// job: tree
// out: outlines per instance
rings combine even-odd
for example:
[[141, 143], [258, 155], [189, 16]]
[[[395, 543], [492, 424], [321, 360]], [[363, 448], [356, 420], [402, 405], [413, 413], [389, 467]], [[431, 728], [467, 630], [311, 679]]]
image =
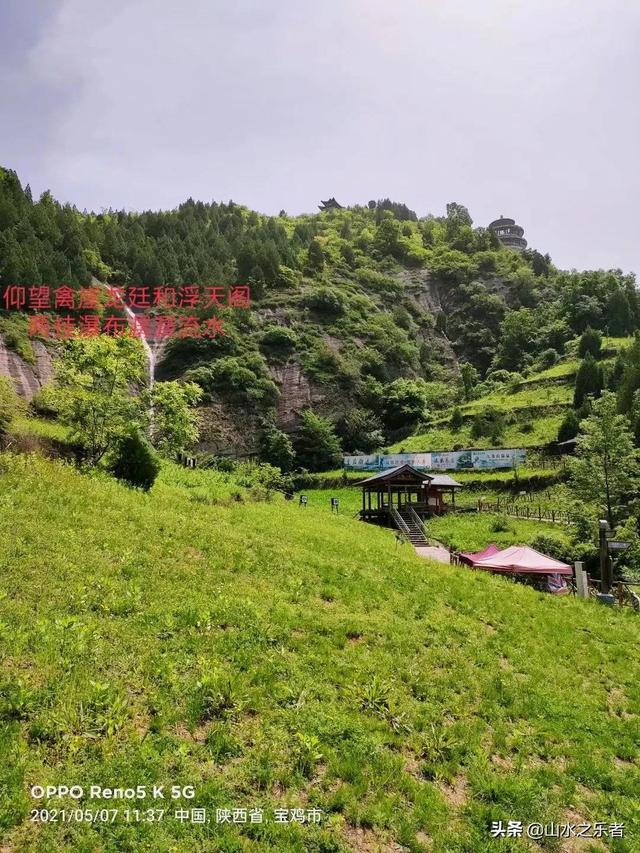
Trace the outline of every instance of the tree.
[[533, 311], [528, 308], [522, 308], [516, 311], [509, 311], [505, 316], [500, 329], [500, 341], [496, 355], [495, 366], [512, 371], [520, 370], [525, 362], [527, 355], [535, 352], [539, 346], [540, 339], [539, 332], [539, 321]]
[[[617, 387], [619, 408], [621, 412], [628, 413], [632, 407], [635, 394], [640, 388], [640, 336], [637, 332], [633, 343], [622, 351], [616, 360], [613, 370], [610, 375], [610, 379], [613, 384], [617, 377], [618, 382]], [[616, 386], [611, 384], [611, 390], [615, 390]]]
[[160, 461], [147, 439], [136, 429], [118, 439], [112, 461], [109, 467], [114, 476], [132, 486], [148, 491], [154, 483], [160, 468]]
[[616, 396], [611, 392], [604, 392], [601, 398], [593, 403], [592, 414], [582, 422], [576, 446], [576, 457], [569, 462], [571, 486], [579, 500], [596, 508], [601, 516], [605, 515], [612, 528], [623, 518], [625, 509], [636, 495], [640, 471], [639, 462], [639, 451], [635, 448], [629, 422], [625, 416], [618, 414]]
[[142, 425], [143, 415], [140, 399], [131, 394], [130, 387], [143, 382], [146, 368], [145, 354], [141, 342], [127, 334], [113, 337], [103, 335], [92, 338], [77, 338], [67, 341], [56, 368], [56, 400], [62, 422], [69, 427], [71, 439], [83, 449], [90, 464], [97, 464], [131, 429]]
[[283, 472], [288, 472], [293, 468], [295, 461], [295, 454], [292, 443], [288, 435], [277, 428], [274, 424], [269, 423], [264, 426], [261, 436], [261, 456], [263, 460], [279, 468]]
[[580, 358], [584, 358], [589, 352], [596, 360], [600, 355], [602, 343], [602, 336], [599, 331], [588, 327], [582, 334], [579, 341], [578, 354]]
[[451, 222], [455, 222], [457, 224], [471, 226], [473, 222], [468, 210], [465, 206], [456, 202], [450, 202], [452, 203], [447, 203], [446, 208], [447, 219]]
[[579, 431], [580, 426], [580, 422], [576, 413], [572, 408], [567, 413], [562, 421], [558, 431], [557, 442], [563, 442], [568, 441], [576, 437]]
[[199, 436], [197, 417], [194, 408], [204, 394], [199, 385], [191, 382], [165, 381], [155, 383], [149, 395], [152, 410], [150, 430], [152, 444], [165, 455], [174, 455], [192, 446], [197, 440]]
[[314, 238], [309, 245], [308, 254], [308, 266], [311, 271], [321, 272], [324, 268], [325, 260], [324, 253], [321, 244]]
[[462, 427], [464, 420], [462, 412], [460, 408], [457, 406], [453, 409], [450, 421], [450, 426], [452, 430], [458, 431]]
[[300, 464], [312, 471], [328, 470], [337, 467], [341, 462], [341, 446], [332, 424], [329, 420], [316, 414], [311, 410], [305, 410], [300, 417], [299, 428], [294, 445]]
[[397, 379], [385, 388], [382, 404], [382, 413], [385, 424], [391, 429], [414, 426], [422, 416], [425, 410], [426, 400], [424, 381], [419, 380]]
[[479, 374], [475, 367], [470, 362], [465, 362], [460, 365], [460, 376], [462, 384], [464, 398], [465, 402], [470, 401], [474, 395], [475, 388], [479, 380]]
[[494, 445], [499, 443], [504, 432], [505, 426], [505, 418], [501, 411], [494, 407], [489, 407], [482, 413], [478, 413], [474, 418], [471, 429], [471, 438], [476, 439], [483, 437], [489, 437]]
[[369, 453], [384, 445], [384, 437], [380, 421], [372, 411], [360, 408], [353, 408], [338, 421], [336, 430], [342, 441], [344, 450], [350, 453], [356, 452]]
[[403, 256], [404, 252], [403, 244], [401, 243], [402, 233], [400, 222], [387, 213], [380, 223], [377, 230], [374, 242], [375, 249], [382, 258], [389, 256], [399, 259]]
[[598, 364], [589, 352], [581, 364], [576, 375], [574, 394], [574, 406], [577, 408], [581, 406], [588, 396], [600, 397], [604, 384], [602, 368]]
[[631, 313], [631, 308], [628, 296], [623, 290], [616, 288], [609, 298], [607, 305], [606, 314], [608, 322], [608, 332], [613, 336], [622, 336], [626, 335], [631, 331], [633, 324]]

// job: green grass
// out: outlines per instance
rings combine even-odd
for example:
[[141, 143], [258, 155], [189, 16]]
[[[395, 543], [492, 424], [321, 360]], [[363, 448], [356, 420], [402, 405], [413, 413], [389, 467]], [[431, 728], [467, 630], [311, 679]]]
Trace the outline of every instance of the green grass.
[[536, 448], [544, 445], [556, 439], [559, 427], [563, 419], [562, 413], [534, 417], [533, 419], [526, 417], [517, 422], [506, 426], [500, 444], [495, 446], [488, 437], [471, 438], [471, 425], [469, 421], [457, 430], [453, 430], [447, 425], [435, 427], [397, 442], [388, 448], [389, 452], [394, 453], [403, 451], [412, 452], [435, 450], [451, 450], [455, 447], [486, 449], [494, 446], [509, 447]]
[[[627, 839], [610, 844], [617, 852], [638, 850], [640, 772], [637, 761], [640, 619], [568, 597], [560, 601], [501, 579], [423, 560], [395, 544], [391, 533], [311, 505], [305, 510], [281, 499], [257, 503], [221, 474], [167, 467], [149, 495], [129, 490], [103, 475], [86, 476], [60, 463], [4, 455], [0, 460], [0, 837], [8, 851], [326, 851], [394, 849], [464, 853], [527, 849], [488, 838], [491, 820], [625, 822]], [[163, 802], [165, 821], [145, 824], [31, 823], [28, 790], [32, 784], [195, 785], [195, 799]], [[319, 807], [325, 815], [321, 827], [181, 824], [172, 817], [175, 806], [221, 808]], [[63, 799], [49, 807], [127, 807], [121, 801]], [[561, 844], [549, 838], [545, 850], [561, 850]]]
[[495, 392], [473, 401], [461, 407], [463, 414], [474, 414], [485, 411], [489, 407], [494, 407], [506, 412], [516, 412], [523, 409], [543, 409], [569, 406], [573, 398], [573, 389], [567, 384], [555, 384], [537, 385], [520, 390], [512, 391]]
[[66, 427], [57, 421], [40, 418], [21, 416], [13, 418], [10, 429], [10, 434], [52, 439], [60, 441], [65, 441], [68, 436], [68, 431]]
[[14, 312], [8, 312], [4, 313], [0, 312], [0, 332], [7, 347], [15, 352], [26, 362], [32, 365], [36, 362], [35, 354], [33, 349], [31, 340], [28, 333], [28, 319], [25, 314]]
[[[489, 513], [452, 513], [428, 521], [428, 534], [449, 547], [463, 551], [480, 551], [492, 542], [504, 547], [515, 544], [531, 544], [539, 535], [548, 535], [568, 546], [570, 541], [566, 526], [556, 524], [499, 516]], [[507, 526], [508, 530], [494, 530], [497, 521]]]
[[544, 383], [550, 380], [568, 380], [573, 378], [577, 372], [580, 362], [578, 359], [568, 359], [542, 371], [537, 372], [522, 380], [520, 387], [536, 384]]

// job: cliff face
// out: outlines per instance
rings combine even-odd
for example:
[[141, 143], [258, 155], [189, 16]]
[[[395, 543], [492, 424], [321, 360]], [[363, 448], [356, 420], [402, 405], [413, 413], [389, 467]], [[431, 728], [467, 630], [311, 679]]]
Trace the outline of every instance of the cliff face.
[[277, 405], [277, 420], [279, 427], [285, 431], [289, 431], [294, 428], [299, 414], [303, 409], [311, 406], [322, 399], [322, 395], [314, 391], [298, 363], [288, 363], [283, 366], [271, 366], [270, 371], [280, 390], [280, 395]]
[[39, 341], [33, 340], [32, 344], [35, 360], [33, 364], [27, 362], [16, 353], [8, 348], [0, 333], [0, 375], [10, 379], [19, 395], [27, 400], [31, 400], [35, 393], [45, 384], [51, 381], [53, 374], [53, 368], [51, 355], [45, 345]]

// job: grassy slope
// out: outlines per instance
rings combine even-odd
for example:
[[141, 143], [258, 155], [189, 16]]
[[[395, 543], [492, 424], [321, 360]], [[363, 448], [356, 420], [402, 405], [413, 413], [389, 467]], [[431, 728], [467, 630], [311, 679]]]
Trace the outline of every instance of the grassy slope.
[[[389, 452], [416, 452], [430, 450], [450, 450], [457, 446], [466, 447], [488, 448], [493, 446], [490, 439], [483, 437], [476, 439], [471, 438], [472, 417], [492, 406], [506, 413], [509, 419], [499, 446], [532, 448], [541, 446], [555, 440], [565, 413], [572, 401], [575, 376], [580, 363], [573, 352], [577, 346], [577, 341], [569, 345], [570, 354], [558, 364], [545, 370], [533, 373], [520, 382], [517, 389], [491, 393], [460, 407], [466, 422], [457, 430], [450, 428], [450, 417], [438, 421], [430, 429], [408, 437], [390, 446]], [[630, 343], [631, 338], [603, 338], [603, 361], [610, 361], [619, 351]]]
[[[640, 622], [633, 616], [571, 600], [555, 600], [495, 578], [420, 560], [405, 548], [395, 550], [391, 534], [310, 506], [237, 502], [229, 497], [235, 488], [218, 475], [167, 469], [150, 495], [135, 493], [103, 477], [85, 478], [68, 467], [36, 459], [2, 457], [0, 481], [0, 652], [3, 672], [0, 705], [0, 825], [8, 850], [312, 850], [371, 849], [392, 839], [410, 849], [473, 852], [521, 849], [487, 838], [491, 819], [623, 821], [630, 837], [614, 849], [637, 850], [640, 773], [637, 763]], [[155, 783], [196, 784], [197, 797], [186, 806], [318, 805], [327, 814], [323, 828], [183, 826], [169, 817], [162, 824], [30, 824], [26, 789], [36, 783], [135, 785]], [[92, 808], [122, 803], [91, 801]]]

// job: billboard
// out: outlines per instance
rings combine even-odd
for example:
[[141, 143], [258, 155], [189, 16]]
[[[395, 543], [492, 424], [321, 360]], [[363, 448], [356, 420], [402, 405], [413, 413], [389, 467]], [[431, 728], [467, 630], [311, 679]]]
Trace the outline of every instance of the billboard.
[[385, 454], [353, 455], [343, 457], [343, 466], [345, 470], [362, 471], [374, 471], [390, 469], [407, 463], [418, 470], [469, 470], [511, 468], [526, 462], [526, 451], [518, 448], [495, 448], [486, 450], [437, 451], [430, 452]]

